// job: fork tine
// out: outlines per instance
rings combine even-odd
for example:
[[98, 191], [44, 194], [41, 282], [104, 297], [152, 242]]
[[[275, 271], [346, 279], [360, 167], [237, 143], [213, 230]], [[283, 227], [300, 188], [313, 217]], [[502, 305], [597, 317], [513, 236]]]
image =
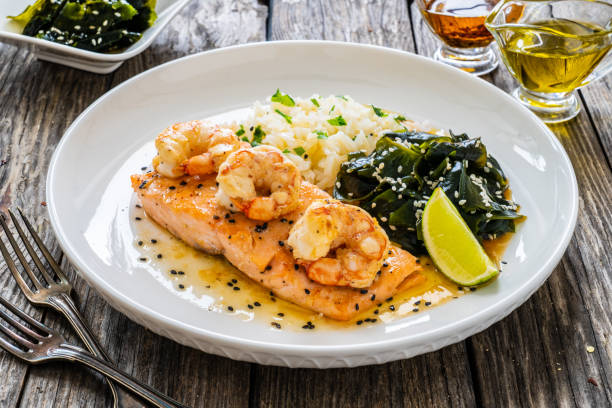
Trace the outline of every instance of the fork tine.
[[2, 254], [9, 269], [13, 275], [17, 282], [19, 286], [26, 296], [26, 297], [30, 298], [34, 294], [29, 286], [25, 281], [21, 274], [17, 269], [3, 241], [0, 238], [0, 251]]
[[[9, 241], [21, 263], [24, 269], [37, 289], [40, 290], [44, 287], [42, 284], [33, 272], [14, 239], [6, 223], [4, 214], [0, 214], [0, 224], [4, 230]], [[6, 248], [4, 244], [2, 245], [4, 247], [2, 251], [6, 261], [10, 256], [7, 250], [5, 255]], [[16, 273], [19, 273], [17, 269], [15, 268]]]
[[[27, 353], [10, 343], [2, 337], [0, 337], [0, 347], [1, 347], [15, 356], [19, 358], [26, 359], [27, 361]], [[0, 325], [0, 327], [5, 327], [2, 325]], [[12, 337], [10, 334], [8, 335]]]
[[[4, 297], [0, 296], [0, 303], [7, 309], [17, 316], [48, 335], [51, 334], [52, 330], [43, 324], [19, 309], [7, 300]], [[21, 330], [28, 334], [32, 334], [34, 337], [43, 338], [40, 334], [36, 333], [22, 324], [5, 314], [5, 320], [8, 316], [8, 320]]]
[[27, 218], [22, 212], [21, 208], [17, 208], [18, 211], [23, 221], [37, 245], [40, 250], [56, 275], [63, 281], [68, 282], [68, 280], [55, 260], [38, 235]]
[[14, 224], [19, 235], [31, 257], [34, 262], [46, 281], [49, 286], [55, 282], [53, 278], [49, 274], [47, 270], [42, 263], [36, 252], [30, 243], [28, 238], [25, 234], [13, 213], [9, 208], [8, 212]]
[[[2, 324], [0, 324], [0, 330], [6, 335], [19, 344], [30, 349], [35, 345], [25, 338], [22, 337]], [[0, 310], [0, 317], [7, 319], [8, 315], [4, 312]]]

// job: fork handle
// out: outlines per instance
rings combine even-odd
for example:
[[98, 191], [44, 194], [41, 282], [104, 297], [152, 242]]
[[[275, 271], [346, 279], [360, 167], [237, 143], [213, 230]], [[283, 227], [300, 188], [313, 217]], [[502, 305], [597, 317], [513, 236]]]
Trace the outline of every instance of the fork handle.
[[104, 360], [93, 355], [78, 347], [67, 344], [61, 344], [60, 346], [53, 349], [49, 352], [49, 357], [79, 362], [95, 370], [118, 383], [155, 406], [161, 408], [188, 408], [188, 407], [163, 394], [147, 385], [132, 377], [128, 374], [115, 368], [111, 364]]
[[[108, 355], [96, 339], [89, 327], [84, 321], [72, 298], [67, 294], [61, 293], [49, 298], [49, 302], [54, 309], [64, 315], [67, 319], [87, 348], [92, 354], [107, 361], [111, 361]], [[142, 407], [142, 402], [136, 400], [128, 393], [122, 389], [117, 387], [109, 379], [109, 385], [114, 401], [114, 408], [131, 408]]]

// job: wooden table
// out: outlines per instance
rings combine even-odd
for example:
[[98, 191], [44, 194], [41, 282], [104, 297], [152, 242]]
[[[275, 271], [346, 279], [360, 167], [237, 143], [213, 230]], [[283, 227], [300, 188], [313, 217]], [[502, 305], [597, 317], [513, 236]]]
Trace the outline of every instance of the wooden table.
[[[229, 360], [184, 347], [152, 333], [113, 310], [72, 271], [78, 303], [97, 336], [121, 368], [166, 393], [192, 406], [345, 406], [350, 407], [391, 406], [547, 406], [612, 407], [612, 164], [612, 79], [611, 75], [579, 92], [583, 110], [574, 121], [551, 127], [566, 149], [575, 168], [580, 192], [580, 212], [574, 236], [563, 259], [546, 283], [521, 307], [491, 328], [460, 343], [430, 354], [383, 365], [349, 369], [315, 370], [268, 367]], [[108, 76], [92, 74], [36, 60], [27, 50], [0, 43], [0, 209], [21, 205], [35, 219], [40, 232], [59, 258], [63, 258], [47, 221], [45, 203], [45, 178], [51, 154], [68, 125], [95, 99], [127, 79], [147, 69], [182, 56], [214, 48], [255, 41], [295, 39], [324, 39], [378, 44], [431, 56], [436, 45], [414, 5], [404, 0], [276, 0], [264, 3], [253, 0], [193, 0], [171, 23], [149, 49]], [[86, 407], [110, 406], [111, 400], [105, 382], [87, 370], [67, 363], [30, 367], [0, 351], [0, 407]], [[29, 307], [4, 264], [0, 264], [0, 294], [14, 301], [76, 341], [71, 329], [53, 312]], [[507, 91], [514, 85], [504, 66], [484, 78]]]

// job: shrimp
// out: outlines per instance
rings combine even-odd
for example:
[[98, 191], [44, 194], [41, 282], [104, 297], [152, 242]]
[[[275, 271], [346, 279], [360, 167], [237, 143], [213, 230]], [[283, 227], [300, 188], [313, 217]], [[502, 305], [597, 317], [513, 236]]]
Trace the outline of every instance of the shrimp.
[[238, 149], [244, 145], [231, 129], [221, 127], [197, 120], [186, 122], [178, 123], [166, 129], [157, 136], [155, 143], [158, 154], [153, 160], [153, 166], [161, 175], [172, 178], [177, 178], [186, 175], [205, 175], [217, 172], [221, 164], [230, 153]]
[[219, 184], [219, 188], [216, 198], [220, 204], [232, 210], [238, 209], [251, 219], [265, 221], [271, 220], [294, 210], [299, 205], [299, 192], [302, 179], [299, 169], [275, 147], [261, 145], [253, 148], [244, 148], [231, 153], [226, 160], [220, 167], [216, 180]]
[[358, 288], [364, 288], [371, 285], [382, 265], [390, 244], [389, 240], [385, 232], [367, 212], [358, 207], [342, 203], [336, 200], [315, 200], [291, 229], [287, 243], [292, 248], [294, 257], [305, 267], [309, 278], [324, 285], [347, 286]]

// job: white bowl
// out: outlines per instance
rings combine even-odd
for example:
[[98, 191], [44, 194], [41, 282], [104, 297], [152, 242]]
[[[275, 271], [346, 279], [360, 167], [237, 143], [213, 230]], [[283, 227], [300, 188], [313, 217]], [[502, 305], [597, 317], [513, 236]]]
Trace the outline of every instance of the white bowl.
[[11, 43], [21, 46], [31, 46], [39, 59], [48, 61], [95, 73], [106, 74], [114, 71], [126, 60], [139, 54], [147, 48], [161, 31], [189, 0], [158, 0], [156, 10], [158, 17], [152, 26], [146, 30], [138, 41], [120, 53], [100, 53], [89, 51], [28, 36], [21, 34], [23, 27], [6, 17], [19, 15], [28, 5], [33, 4], [35, 0], [12, 0], [0, 2], [0, 41]]
[[[270, 42], [214, 50], [173, 61], [130, 79], [101, 97], [79, 116], [66, 132], [53, 156], [47, 180], [47, 200], [51, 222], [62, 248], [83, 277], [116, 308], [135, 321], [157, 333], [206, 352], [259, 363], [297, 367], [338, 367], [381, 363], [425, 353], [459, 341], [490, 326], [520, 305], [545, 281], [565, 251], [575, 226], [578, 206], [577, 184], [571, 163], [558, 140], [540, 120], [505, 93], [481, 79], [417, 55], [380, 47], [334, 42]], [[278, 88], [295, 96], [346, 94], [362, 102], [398, 111], [413, 119], [428, 119], [440, 126], [481, 138], [508, 174], [514, 195], [527, 219], [518, 229], [504, 257], [508, 264], [495, 282], [471, 294], [397, 321], [346, 330], [300, 332], [272, 330], [266, 321], [241, 322], [234, 316], [210, 312], [184, 294], [172, 290], [144, 266], [134, 265], [134, 235], [129, 226], [130, 186], [128, 175], [150, 162], [153, 152], [143, 148], [161, 130], [174, 122], [204, 117], [247, 106], [270, 95]]]

